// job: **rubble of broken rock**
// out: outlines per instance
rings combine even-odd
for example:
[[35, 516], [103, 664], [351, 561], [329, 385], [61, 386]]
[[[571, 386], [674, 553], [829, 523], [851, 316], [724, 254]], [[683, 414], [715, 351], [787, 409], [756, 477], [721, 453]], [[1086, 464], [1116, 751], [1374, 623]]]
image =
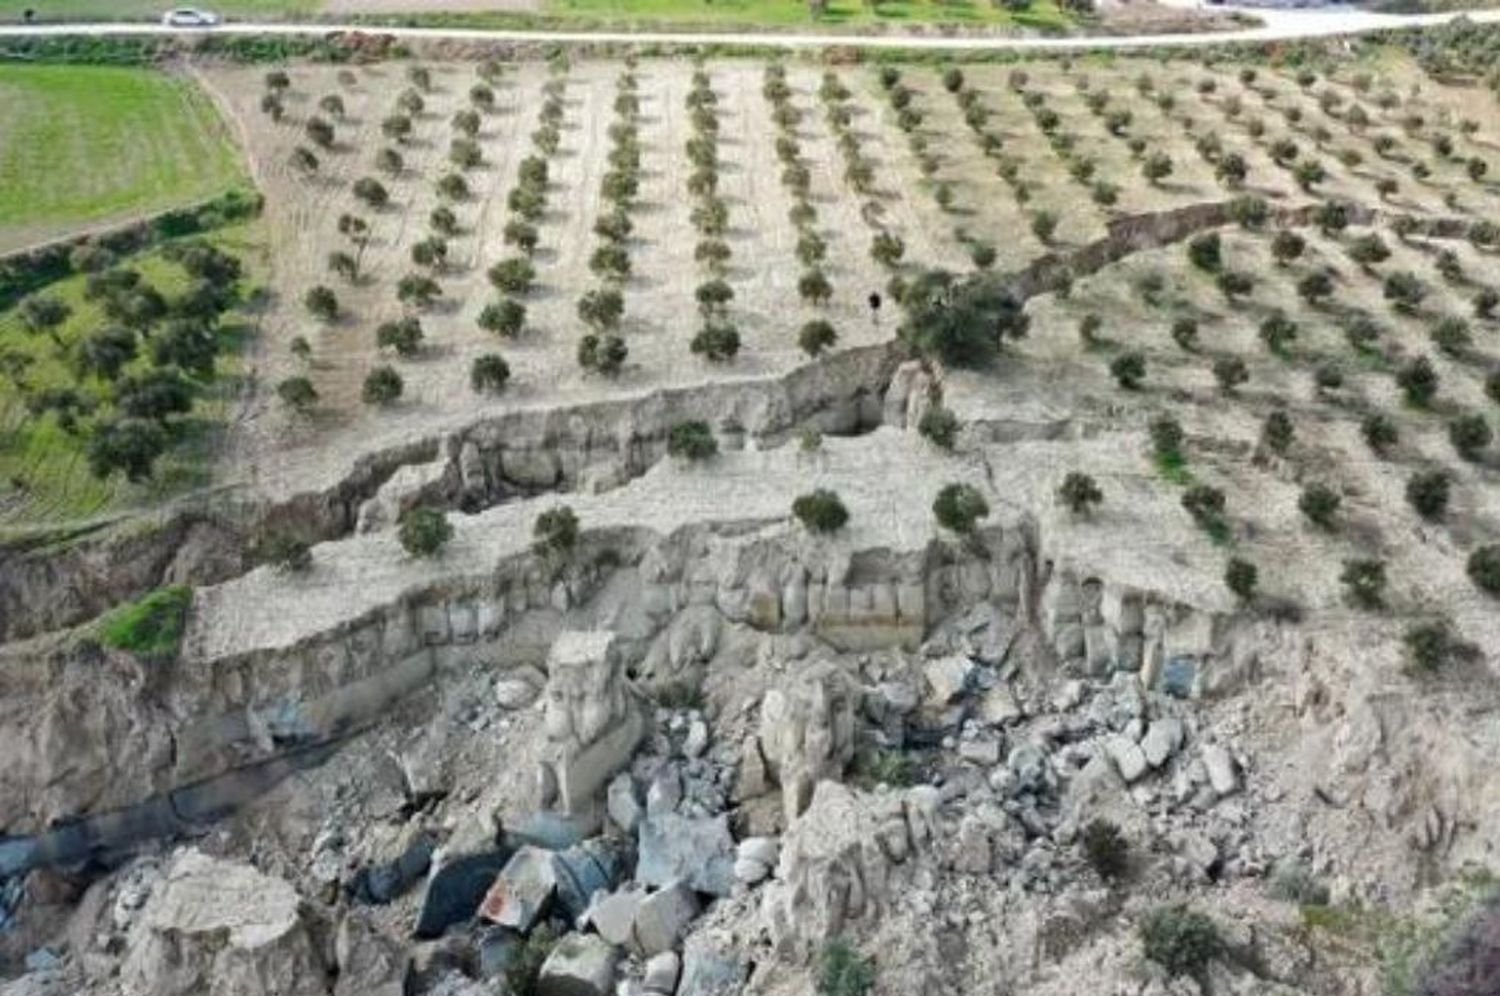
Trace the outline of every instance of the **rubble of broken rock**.
[[[1319, 840], [1252, 747], [1255, 703], [1196, 699], [1191, 682], [1144, 685], [1138, 672], [1058, 668], [1049, 641], [982, 605], [935, 627], [920, 648], [841, 652], [804, 634], [764, 634], [715, 618], [699, 685], [673, 686], [650, 699], [631, 675], [641, 655], [606, 631], [558, 631], [537, 663], [459, 677], [205, 835], [75, 875], [36, 870], [7, 908], [16, 923], [0, 936], [23, 970], [1, 993], [395, 996], [402, 994], [582, 996], [809, 992], [823, 953], [842, 940], [872, 954], [879, 968], [877, 991], [1073, 993], [1083, 977], [1120, 994], [1367, 992], [1368, 968], [1314, 953], [1293, 905], [1273, 897], [1272, 878], [1287, 868], [1342, 898], [1375, 901], [1388, 886]], [[1200, 978], [1174, 977], [1142, 956], [1131, 926], [1161, 904], [1187, 901], [1212, 910], [1227, 943]], [[1125, 842], [1122, 868], [1102, 874], [1083, 844], [1092, 823], [1108, 822]]]

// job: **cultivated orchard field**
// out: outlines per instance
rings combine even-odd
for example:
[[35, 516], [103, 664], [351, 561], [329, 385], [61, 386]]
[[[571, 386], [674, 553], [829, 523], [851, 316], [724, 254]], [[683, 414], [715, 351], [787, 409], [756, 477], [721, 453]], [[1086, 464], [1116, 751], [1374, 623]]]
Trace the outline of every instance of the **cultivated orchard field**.
[[[1270, 211], [1334, 204], [1333, 216], [1297, 225], [1301, 254], [1272, 256], [1278, 224], [1254, 218], [1222, 228], [1215, 258], [1191, 258], [1185, 243], [1133, 255], [1029, 304], [1030, 334], [1014, 350], [1067, 366], [1067, 383], [1112, 388], [1111, 362], [1122, 352], [1141, 353], [1152, 389], [1203, 394], [1221, 408], [1215, 361], [1243, 357], [1249, 381], [1225, 371], [1238, 411], [1294, 399], [1319, 412], [1380, 406], [1403, 418], [1394, 376], [1403, 363], [1430, 353], [1448, 406], [1482, 408], [1496, 350], [1483, 288], [1500, 285], [1492, 230], [1470, 224], [1500, 215], [1488, 160], [1497, 154], [1489, 94], [1441, 87], [1404, 64], [1325, 75], [1259, 66], [1121, 59], [956, 67], [844, 67], [682, 59], [551, 64], [389, 63], [357, 68], [296, 65], [272, 81], [262, 69], [213, 69], [207, 77], [246, 128], [276, 245], [275, 305], [255, 363], [268, 410], [252, 442], [263, 484], [296, 484], [380, 444], [515, 406], [543, 406], [710, 380], [771, 375], [809, 361], [806, 328], [827, 322], [836, 350], [890, 339], [900, 319], [889, 282], [925, 269], [1018, 271], [1043, 256], [1063, 257], [1109, 235], [1112, 223], [1198, 205], [1238, 201]], [[1388, 275], [1419, 282], [1416, 303], [1391, 302]], [[1415, 235], [1403, 215], [1450, 224], [1442, 240]], [[275, 385], [307, 378], [297, 403], [276, 403]], [[1324, 293], [1301, 284], [1315, 270], [1327, 277]], [[886, 297], [877, 322], [867, 302], [872, 291]]]

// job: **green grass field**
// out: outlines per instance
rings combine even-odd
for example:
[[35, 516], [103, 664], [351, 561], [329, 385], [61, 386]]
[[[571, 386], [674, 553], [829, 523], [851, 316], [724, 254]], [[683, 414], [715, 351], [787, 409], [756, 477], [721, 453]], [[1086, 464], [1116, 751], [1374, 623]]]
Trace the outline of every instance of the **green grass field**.
[[[0, 21], [20, 21], [27, 9], [34, 10], [37, 21], [78, 20], [119, 20], [156, 19], [173, 6], [194, 5], [188, 0], [0, 0]], [[320, 5], [316, 0], [206, 0], [196, 5], [218, 12], [222, 15], [240, 18], [269, 17], [313, 13]]]
[[155, 212], [212, 196], [243, 180], [244, 172], [226, 126], [207, 97], [192, 82], [149, 69], [110, 67], [0, 64], [0, 252], [96, 223]]
[[549, 0], [543, 6], [543, 13], [604, 21], [798, 26], [854, 27], [881, 24], [893, 26], [941, 23], [968, 25], [1012, 25], [1041, 28], [1066, 26], [1070, 20], [1053, 1], [1037, 2], [1028, 10], [1015, 12], [986, 0], [882, 0], [877, 4], [854, 0], [830, 0], [819, 19], [812, 19], [806, 0]]
[[[101, 482], [88, 469], [83, 436], [67, 434], [52, 414], [33, 418], [13, 383], [0, 377], [0, 533], [8, 528], [78, 521], [146, 505], [211, 484], [223, 423], [242, 374], [242, 346], [249, 329], [241, 317], [232, 311], [225, 319], [222, 333], [228, 340], [218, 362], [219, 376], [187, 419], [184, 439], [159, 462], [154, 480], [134, 486], [118, 475]], [[0, 313], [0, 356], [14, 349], [33, 358], [24, 378], [33, 392], [52, 387], [83, 387], [100, 400], [107, 398], [106, 388], [93, 379], [78, 381], [69, 363], [76, 340], [106, 324], [97, 304], [84, 299], [85, 276], [79, 275], [51, 284], [42, 294], [65, 301], [73, 313], [59, 330], [60, 346], [47, 335], [30, 333], [14, 309]], [[264, 269], [265, 250], [260, 222], [225, 227], [203, 237], [206, 241], [238, 256], [246, 271], [241, 286], [251, 286]], [[182, 269], [155, 250], [122, 261], [169, 298], [185, 289], [189, 280]], [[149, 363], [143, 354], [126, 371], [144, 369]]]
[[[1016, 12], [988, 0], [880, 0], [879, 4], [856, 0], [829, 0], [821, 18], [813, 20], [806, 0], [538, 0], [534, 11], [520, 11], [497, 2], [495, 11], [474, 10], [444, 11], [440, 2], [410, 0], [405, 13], [396, 16], [404, 23], [459, 24], [472, 26], [523, 27], [566, 26], [568, 22], [601, 25], [646, 25], [684, 27], [824, 27], [828, 29], [933, 24], [1016, 26], [1046, 30], [1064, 28], [1074, 20], [1052, 0], [1037, 0], [1029, 10]], [[154, 19], [174, 4], [173, 0], [0, 0], [0, 21], [18, 21], [29, 7], [40, 21]], [[284, 19], [317, 14], [324, 6], [322, 0], [209, 0], [201, 5], [233, 19]], [[379, 16], [391, 13], [385, 6]]]

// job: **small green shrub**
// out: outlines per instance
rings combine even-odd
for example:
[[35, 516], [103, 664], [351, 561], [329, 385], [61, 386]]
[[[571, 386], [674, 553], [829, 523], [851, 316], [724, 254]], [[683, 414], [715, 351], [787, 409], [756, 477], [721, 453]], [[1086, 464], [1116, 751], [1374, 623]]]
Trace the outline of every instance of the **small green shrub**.
[[432, 557], [438, 554], [453, 535], [453, 529], [442, 510], [428, 507], [417, 507], [409, 510], [401, 518], [398, 535], [402, 547], [412, 556]]
[[1226, 567], [1224, 578], [1226, 586], [1242, 601], [1249, 602], [1254, 598], [1258, 582], [1258, 570], [1254, 564], [1240, 558], [1231, 558]]
[[1110, 372], [1122, 388], [1133, 390], [1138, 388], [1146, 373], [1146, 361], [1143, 353], [1136, 351], [1130, 351], [1117, 356], [1110, 365]]
[[942, 449], [952, 450], [959, 427], [958, 418], [950, 409], [934, 404], [926, 410], [919, 421], [918, 430], [921, 435]]
[[820, 960], [817, 986], [819, 996], [864, 996], [873, 988], [875, 981], [875, 967], [873, 958], [863, 956], [843, 940], [834, 940], [824, 948]]
[[1352, 602], [1359, 607], [1369, 609], [1380, 608], [1384, 603], [1384, 594], [1387, 578], [1384, 564], [1381, 560], [1367, 559], [1358, 559], [1345, 562], [1340, 578], [1346, 589]]
[[579, 519], [568, 505], [560, 505], [555, 508], [540, 513], [535, 520], [533, 529], [534, 547], [538, 553], [544, 555], [569, 553], [576, 545], [579, 533]]
[[1096, 818], [1085, 827], [1080, 839], [1084, 855], [1089, 864], [1103, 880], [1112, 881], [1120, 878], [1128, 871], [1129, 859], [1129, 843], [1118, 826], [1108, 820]]
[[1276, 862], [1267, 880], [1266, 891], [1270, 898], [1303, 906], [1326, 906], [1330, 901], [1329, 889], [1319, 881], [1305, 864], [1296, 860], [1283, 860]]
[[1409, 479], [1406, 490], [1406, 497], [1414, 509], [1426, 520], [1437, 521], [1443, 518], [1446, 512], [1450, 497], [1451, 481], [1447, 472], [1442, 470], [1418, 472]]
[[849, 516], [848, 510], [837, 494], [828, 489], [817, 489], [812, 492], [799, 496], [792, 503], [792, 514], [811, 531], [819, 533], [831, 533], [837, 531], [847, 523]]
[[1182, 905], [1155, 908], [1139, 927], [1145, 956], [1161, 965], [1173, 976], [1201, 974], [1212, 960], [1223, 952], [1223, 943], [1215, 923], [1206, 915]]
[[191, 587], [186, 585], [170, 585], [153, 590], [135, 601], [115, 608], [100, 621], [98, 634], [100, 642], [109, 647], [128, 651], [148, 660], [168, 662], [175, 658], [179, 650], [193, 596]]
[[1341, 496], [1329, 486], [1321, 483], [1312, 483], [1305, 487], [1299, 499], [1298, 506], [1303, 515], [1310, 521], [1321, 528], [1330, 529], [1334, 527], [1334, 520], [1341, 504]]
[[1428, 622], [1413, 624], [1402, 635], [1408, 665], [1414, 670], [1426, 673], [1434, 673], [1446, 668], [1464, 649], [1445, 619], [1436, 619]]
[[668, 441], [668, 451], [672, 456], [691, 461], [707, 460], [718, 453], [718, 444], [708, 423], [700, 420], [677, 423], [669, 430]]
[[286, 572], [300, 573], [310, 568], [312, 561], [311, 547], [308, 543], [295, 535], [284, 531], [272, 531], [262, 535], [255, 545], [254, 554], [256, 560]]
[[1089, 475], [1079, 472], [1069, 472], [1057, 492], [1058, 500], [1075, 515], [1086, 516], [1103, 501], [1103, 494], [1094, 479]]
[[936, 519], [943, 527], [964, 535], [971, 533], [979, 520], [988, 516], [990, 511], [987, 501], [977, 488], [964, 483], [950, 483], [940, 490], [933, 503], [933, 512]]
[[1491, 595], [1500, 596], [1500, 544], [1490, 544], [1478, 548], [1472, 552], [1467, 561], [1467, 573], [1475, 585]]

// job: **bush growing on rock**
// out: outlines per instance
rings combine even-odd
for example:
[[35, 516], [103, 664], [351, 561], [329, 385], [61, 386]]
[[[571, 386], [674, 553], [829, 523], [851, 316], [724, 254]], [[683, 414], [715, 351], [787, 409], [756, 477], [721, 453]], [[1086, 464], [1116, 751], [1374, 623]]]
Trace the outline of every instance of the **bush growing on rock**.
[[193, 599], [191, 586], [183, 585], [170, 585], [153, 590], [137, 600], [114, 608], [100, 621], [98, 631], [99, 641], [105, 646], [128, 651], [148, 661], [165, 664], [177, 656]]
[[825, 947], [820, 958], [817, 985], [819, 996], [866, 996], [875, 985], [875, 967], [873, 959], [862, 955], [843, 940], [834, 940]]
[[837, 494], [827, 489], [817, 489], [812, 492], [797, 497], [792, 504], [792, 513], [809, 530], [816, 533], [832, 533], [843, 527], [847, 523], [849, 516], [848, 510]]
[[262, 563], [268, 564], [283, 572], [300, 573], [309, 569], [312, 563], [311, 547], [307, 542], [288, 532], [276, 530], [265, 533], [256, 542], [254, 552], [255, 559]]
[[676, 424], [669, 431], [667, 448], [670, 455], [690, 461], [699, 461], [711, 458], [718, 453], [718, 444], [708, 423], [700, 419]]
[[540, 513], [535, 520], [533, 530], [534, 547], [539, 555], [564, 555], [572, 551], [577, 543], [579, 532], [579, 520], [570, 506], [561, 505]]
[[964, 483], [950, 483], [940, 490], [933, 503], [933, 514], [940, 525], [956, 533], [964, 535], [971, 533], [979, 520], [988, 517], [990, 510], [987, 502], [977, 488]]
[[1161, 965], [1172, 976], [1201, 975], [1211, 961], [1223, 952], [1223, 943], [1216, 925], [1208, 916], [1182, 905], [1155, 908], [1142, 922], [1139, 929], [1145, 956]]
[[1086, 825], [1080, 838], [1084, 855], [1089, 864], [1100, 877], [1107, 882], [1119, 879], [1127, 872], [1129, 863], [1129, 844], [1120, 828], [1112, 822], [1101, 818], [1096, 818]]

